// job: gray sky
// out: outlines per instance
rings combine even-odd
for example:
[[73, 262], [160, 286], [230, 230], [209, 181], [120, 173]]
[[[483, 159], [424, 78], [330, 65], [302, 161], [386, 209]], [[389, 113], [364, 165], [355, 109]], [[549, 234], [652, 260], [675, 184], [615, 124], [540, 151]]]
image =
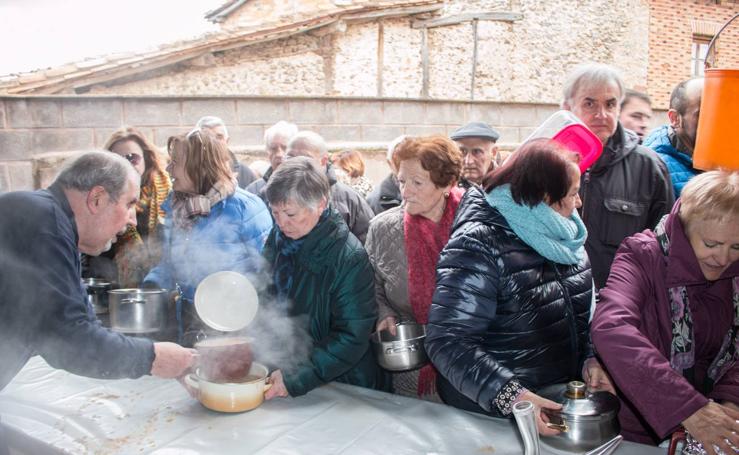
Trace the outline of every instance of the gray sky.
[[144, 50], [164, 43], [197, 36], [217, 27], [204, 19], [204, 13], [222, 4], [224, 0], [0, 0], [0, 75], [21, 72], [62, 65], [66, 63], [115, 52]]

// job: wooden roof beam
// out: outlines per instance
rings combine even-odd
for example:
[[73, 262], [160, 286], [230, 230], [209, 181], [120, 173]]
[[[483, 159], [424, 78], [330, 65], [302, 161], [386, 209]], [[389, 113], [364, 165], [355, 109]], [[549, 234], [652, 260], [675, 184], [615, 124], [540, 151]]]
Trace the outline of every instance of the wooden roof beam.
[[523, 13], [507, 12], [477, 12], [475, 13], [466, 13], [428, 20], [414, 21], [411, 26], [415, 29], [440, 27], [444, 26], [455, 25], [476, 20], [481, 21], [492, 21], [513, 22], [523, 20]]

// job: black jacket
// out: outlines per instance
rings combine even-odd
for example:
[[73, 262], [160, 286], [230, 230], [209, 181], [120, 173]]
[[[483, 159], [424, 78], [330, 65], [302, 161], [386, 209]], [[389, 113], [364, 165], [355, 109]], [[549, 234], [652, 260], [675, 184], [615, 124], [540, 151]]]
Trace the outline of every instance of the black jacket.
[[586, 249], [591, 262], [595, 285], [599, 289], [605, 285], [616, 251], [623, 239], [645, 229], [653, 229], [662, 216], [670, 212], [674, 199], [671, 181], [665, 165], [655, 152], [638, 144], [638, 136], [620, 125], [605, 147], [602, 156], [581, 177], [580, 195], [583, 203], [580, 213], [588, 231]]
[[136, 378], [149, 373], [154, 359], [153, 342], [147, 339], [127, 337], [104, 328], [97, 319], [82, 287], [78, 234], [72, 210], [62, 189], [53, 184], [49, 189], [32, 192], [10, 192], [0, 197], [0, 246], [0, 390], [5, 386], [33, 355], [39, 354], [52, 366], [80, 375], [99, 378]]
[[533, 391], [545, 386], [578, 378], [585, 358], [592, 353], [589, 341], [588, 321], [592, 299], [592, 279], [587, 259], [574, 266], [556, 264], [544, 258], [517, 237], [499, 211], [488, 204], [482, 190], [472, 187], [465, 195], [458, 210], [449, 242], [442, 251], [437, 268], [437, 286], [430, 311], [425, 346], [430, 357], [440, 374], [437, 384], [440, 395], [449, 404], [469, 410], [499, 415], [492, 401], [507, 382], [515, 378], [525, 387]]
[[367, 197], [367, 201], [375, 215], [400, 205], [402, 201], [402, 197], [397, 179], [391, 172]]

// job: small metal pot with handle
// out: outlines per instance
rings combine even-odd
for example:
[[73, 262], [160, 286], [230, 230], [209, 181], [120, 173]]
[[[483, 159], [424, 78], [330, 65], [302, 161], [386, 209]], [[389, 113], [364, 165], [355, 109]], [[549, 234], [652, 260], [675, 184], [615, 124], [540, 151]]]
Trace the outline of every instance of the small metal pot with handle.
[[108, 313], [108, 291], [114, 287], [112, 283], [101, 278], [86, 278], [82, 280], [87, 293], [87, 300], [93, 307], [96, 314], [104, 314]]
[[585, 384], [580, 381], [572, 381], [566, 384], [559, 384], [541, 389], [536, 393], [540, 396], [562, 404], [562, 411], [554, 411], [544, 410], [550, 421], [547, 426], [561, 431], [557, 436], [542, 437], [542, 442], [557, 449], [570, 452], [585, 452], [596, 448], [615, 438], [619, 433], [618, 412], [620, 408], [620, 403], [617, 397], [609, 392], [603, 391], [588, 391]]
[[396, 335], [394, 336], [387, 330], [375, 332], [371, 337], [372, 346], [378, 362], [382, 368], [392, 371], [403, 371], [416, 369], [424, 365], [429, 361], [424, 348], [425, 332], [425, 327], [421, 324], [406, 322], [397, 322], [396, 327]]
[[157, 332], [165, 329], [168, 317], [168, 291], [163, 289], [143, 289], [129, 288], [112, 290], [108, 292], [111, 329], [120, 332], [135, 334]]

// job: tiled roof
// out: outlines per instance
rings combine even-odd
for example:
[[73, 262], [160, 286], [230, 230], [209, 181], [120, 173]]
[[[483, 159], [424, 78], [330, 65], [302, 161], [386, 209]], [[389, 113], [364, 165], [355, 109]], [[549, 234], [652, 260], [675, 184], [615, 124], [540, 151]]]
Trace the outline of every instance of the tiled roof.
[[[195, 39], [166, 44], [156, 49], [138, 53], [118, 53], [89, 59], [52, 68], [25, 73], [0, 76], [0, 94], [51, 94], [84, 91], [86, 87], [115, 80], [199, 57], [212, 52], [228, 50], [267, 41], [275, 40], [328, 25], [339, 20], [351, 21], [367, 18], [408, 15], [434, 11], [443, 7], [443, 0], [380, 1], [356, 0], [349, 5], [323, 9], [299, 16], [282, 17], [278, 20], [257, 25], [247, 25], [207, 34]], [[233, 0], [212, 11], [226, 10], [231, 6], [244, 4], [246, 0]]]

